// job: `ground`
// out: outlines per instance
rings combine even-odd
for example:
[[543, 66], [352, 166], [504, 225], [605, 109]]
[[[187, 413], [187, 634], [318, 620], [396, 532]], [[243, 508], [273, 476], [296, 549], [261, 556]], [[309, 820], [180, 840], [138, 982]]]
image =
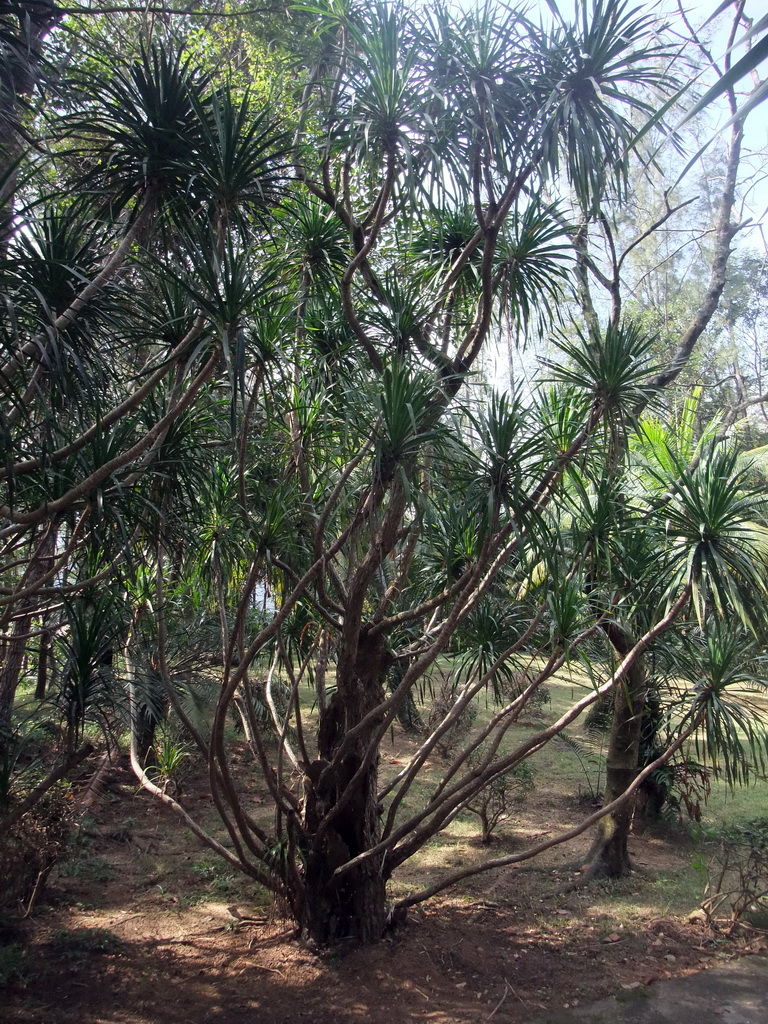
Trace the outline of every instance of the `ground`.
[[[412, 911], [406, 924], [373, 948], [338, 947], [323, 953], [299, 942], [266, 895], [218, 861], [176, 823], [171, 812], [138, 791], [125, 765], [115, 767], [108, 791], [90, 807], [69, 858], [52, 877], [49, 891], [15, 933], [0, 938], [0, 975], [10, 979], [0, 996], [5, 1020], [17, 1024], [155, 1024], [190, 1024], [258, 1020], [259, 1024], [398, 1024], [405, 1021], [453, 1024], [487, 1021], [516, 1024], [613, 994], [631, 991], [665, 977], [681, 976], [766, 947], [765, 933], [751, 932], [731, 940], [712, 933], [690, 913], [696, 909], [696, 851], [680, 828], [638, 830], [631, 845], [639, 873], [626, 881], [557, 894], [567, 884], [589, 841], [584, 837], [522, 867], [482, 875]], [[514, 849], [575, 822], [584, 810], [567, 784], [514, 811], [514, 823], [507, 822], [492, 853]], [[398, 891], [423, 886], [437, 871], [482, 855], [468, 818], [442, 837], [398, 884]], [[208, 807], [203, 778], [185, 780], [183, 799], [203, 817]]]

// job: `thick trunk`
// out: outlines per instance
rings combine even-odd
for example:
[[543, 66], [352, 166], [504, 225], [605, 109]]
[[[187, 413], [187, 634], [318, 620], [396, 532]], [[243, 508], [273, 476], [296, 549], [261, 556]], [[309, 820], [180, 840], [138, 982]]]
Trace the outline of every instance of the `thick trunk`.
[[375, 786], [368, 782], [346, 812], [328, 830], [319, 847], [308, 854], [305, 872], [305, 902], [302, 925], [307, 934], [320, 945], [330, 945], [348, 937], [366, 945], [378, 941], [383, 935], [387, 915], [386, 882], [380, 871], [380, 864], [372, 860], [366, 861], [357, 869], [349, 872], [339, 880], [333, 878], [334, 870], [375, 843], [380, 835]]
[[[640, 743], [643, 715], [648, 682], [645, 660], [641, 657], [636, 661], [615, 694], [612, 722], [606, 760], [606, 785], [604, 801], [607, 805], [622, 796], [634, 780], [638, 771]], [[602, 819], [588, 859], [590, 874], [612, 878], [625, 877], [632, 869], [628, 848], [628, 843], [635, 800], [630, 799]], [[617, 625], [609, 622], [605, 628], [611, 643], [622, 658], [626, 656], [635, 644], [633, 638]]]
[[[658, 691], [651, 687], [647, 692], [642, 724], [638, 764], [641, 769], [655, 760], [663, 751], [660, 735], [663, 719], [661, 701]], [[635, 806], [635, 817], [647, 820], [654, 820], [658, 819], [669, 796], [669, 788], [658, 777], [658, 772], [646, 779], [638, 791]]]
[[[136, 753], [140, 763], [145, 767], [150, 761], [150, 754], [155, 742], [159, 720], [147, 706], [139, 704], [135, 725], [136, 731]], [[154, 763], [154, 756], [151, 763]]]
[[388, 666], [386, 646], [379, 640], [371, 641], [362, 633], [352, 670], [339, 673], [336, 691], [322, 714], [319, 732], [319, 759], [309, 766], [305, 780], [305, 828], [313, 840], [305, 862], [305, 895], [301, 924], [307, 935], [323, 946], [352, 937], [362, 943], [375, 942], [383, 936], [387, 915], [386, 880], [378, 860], [369, 859], [340, 878], [333, 877], [336, 869], [376, 844], [380, 837], [380, 808], [378, 802], [378, 757], [374, 758], [361, 773], [343, 804], [338, 803], [365, 760], [370, 744], [370, 733], [358, 736], [335, 765], [330, 765], [350, 730], [384, 699], [383, 682]]
[[139, 704], [136, 726], [137, 730], [137, 754], [142, 764], [147, 764], [156, 739], [158, 726], [164, 721], [167, 716], [170, 702], [159, 671], [159, 657], [155, 652], [148, 659], [144, 684], [146, 696]]
[[[628, 841], [632, 818], [634, 802], [630, 799], [617, 810], [603, 817], [598, 826], [598, 833], [588, 856], [589, 873], [599, 877], [618, 878], [627, 876], [633, 868], [628, 849]], [[623, 772], [615, 767], [607, 771], [607, 775], [612, 775], [613, 785], [607, 785], [605, 800], [606, 804], [622, 794], [634, 779], [637, 773], [636, 767]]]
[[6, 741], [12, 730], [12, 710], [25, 656], [28, 636], [32, 623], [32, 614], [25, 609], [33, 603], [27, 599], [22, 607], [22, 614], [14, 622], [10, 636], [3, 646], [2, 655], [2, 666], [0, 670], [0, 746]]

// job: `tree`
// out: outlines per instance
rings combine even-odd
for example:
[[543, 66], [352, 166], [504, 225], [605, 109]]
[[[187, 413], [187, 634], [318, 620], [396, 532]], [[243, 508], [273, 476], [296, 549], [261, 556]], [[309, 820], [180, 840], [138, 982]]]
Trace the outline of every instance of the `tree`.
[[[725, 82], [732, 114], [721, 175], [724, 184], [718, 197], [708, 196], [713, 212], [707, 241], [700, 245], [707, 257], [706, 265], [690, 267], [691, 258], [681, 240], [680, 217], [695, 200], [687, 197], [673, 203], [673, 188], [657, 188], [656, 211], [643, 210], [640, 224], [633, 223], [634, 233], [627, 238], [626, 227], [634, 218], [604, 202], [600, 217], [593, 220], [585, 213], [573, 237], [580, 250], [579, 298], [587, 324], [594, 333], [600, 322], [591, 286], [602, 290], [610, 311], [610, 323], [617, 327], [629, 307], [639, 323], [658, 329], [657, 358], [663, 358], [633, 410], [637, 417], [660, 386], [669, 387], [686, 373], [691, 355], [702, 339], [713, 336], [718, 325], [718, 306], [724, 311], [731, 304], [722, 302], [733, 241], [740, 228], [738, 176], [744, 137], [744, 118], [736, 115], [736, 97], [727, 79], [732, 54], [728, 54], [724, 73], [693, 31], [691, 37], [706, 61]], [[613, 723], [608, 743], [606, 800], [611, 802], [624, 791], [638, 771], [644, 705], [651, 681], [642, 661], [634, 665], [627, 685], [616, 693], [613, 703]], [[593, 846], [585, 879], [596, 873], [618, 877], [630, 870], [627, 842], [633, 807], [628, 802], [617, 815], [606, 816]], [[637, 607], [620, 611], [623, 600], [617, 603], [617, 620], [603, 625], [619, 658], [625, 656], [638, 634], [632, 618], [639, 617], [641, 631], [648, 623]], [[612, 457], [615, 479], [602, 486], [608, 509], [622, 489], [620, 466], [628, 451], [618, 443]], [[625, 546], [623, 532], [608, 511], [603, 546], [611, 548], [610, 529], [620, 531], [616, 541]], [[665, 460], [683, 474], [686, 466], [679, 449]], [[659, 233], [676, 224], [672, 245], [659, 244]], [[647, 255], [639, 279], [631, 264], [644, 249]], [[735, 13], [730, 38], [734, 40], [744, 9], [740, 5]], [[645, 172], [650, 182], [661, 176], [660, 167]], [[648, 289], [651, 293], [644, 306], [640, 297]], [[634, 302], [628, 307], [626, 293], [633, 294]], [[690, 278], [696, 283], [691, 301]], [[615, 564], [621, 567], [621, 560], [614, 551]], [[669, 317], [670, 305], [678, 315]], [[641, 425], [640, 437], [649, 427]]]
[[[515, 747], [509, 728], [551, 675], [583, 653], [603, 657], [618, 616], [597, 595], [608, 586], [595, 548], [568, 540], [574, 498], [602, 480], [610, 497], [638, 408], [666, 381], [652, 370], [650, 338], [619, 316], [566, 342], [532, 398], [479, 394], [472, 375], [499, 323], [541, 321], [583, 260], [583, 246], [541, 194], [567, 182], [589, 221], [626, 190], [634, 124], [673, 86], [653, 18], [613, 0], [597, 0], [549, 29], [489, 4], [469, 13], [382, 5], [362, 11], [335, 4], [308, 12], [315, 29], [311, 64], [289, 128], [233, 81], [224, 83], [163, 37], [116, 67], [79, 67], [52, 119], [49, 168], [30, 160], [2, 280], [13, 316], [4, 326], [1, 386], [9, 456], [4, 469], [4, 665], [0, 685], [0, 721], [12, 746], [14, 699], [39, 618], [66, 600], [70, 615], [57, 620], [57, 651], [82, 634], [98, 656], [104, 645], [93, 633], [96, 589], [107, 582], [127, 608], [103, 655], [125, 652], [134, 769], [145, 786], [177, 811], [202, 841], [282, 898], [300, 928], [321, 944], [350, 935], [374, 942], [392, 917], [457, 877], [387, 907], [387, 878], [490, 785], [503, 778], [606, 693], [633, 683], [641, 657], [695, 608], [702, 626], [729, 613], [739, 586], [730, 577], [704, 593], [699, 527], [702, 502], [712, 517], [712, 559], [726, 547], [743, 581], [762, 594], [760, 505], [716, 452], [689, 481], [676, 465], [665, 485], [673, 497], [638, 500], [630, 519], [660, 552], [657, 576], [633, 570], [625, 582], [627, 607], [648, 606], [648, 617], [598, 683], [561, 718]], [[228, 844], [209, 836], [142, 762], [139, 707], [167, 702], [205, 758]], [[448, 666], [451, 697], [406, 768], [382, 787], [377, 773], [381, 740], [424, 681]], [[481, 692], [499, 693], [492, 719], [460, 744], [423, 807], [411, 802], [419, 769]], [[227, 726], [236, 713], [275, 808], [274, 827], [257, 818], [232, 770]], [[180, 640], [208, 632], [200, 653], [222, 660], [221, 678], [210, 717], [199, 713], [204, 682], [180, 664]], [[687, 698], [676, 735], [655, 765], [672, 755], [704, 720], [718, 692], [707, 686]], [[728, 482], [730, 515], [717, 520], [703, 478], [718, 468]], [[618, 812], [653, 764], [600, 813]], [[653, 502], [675, 521], [670, 529], [647, 521]], [[97, 658], [86, 658], [84, 680], [106, 679]], [[300, 699], [308, 679], [317, 698], [315, 714]], [[154, 675], [142, 694], [141, 663]]]
[[[15, 165], [23, 147], [23, 133], [24, 109], [40, 78], [41, 51], [43, 39], [60, 17], [57, 7], [49, 0], [32, 0], [23, 3], [16, 0], [4, 0], [0, 7], [0, 121], [3, 137], [0, 153], [0, 199], [5, 200], [7, 195], [12, 191]], [[6, 212], [1, 206], [4, 222]]]

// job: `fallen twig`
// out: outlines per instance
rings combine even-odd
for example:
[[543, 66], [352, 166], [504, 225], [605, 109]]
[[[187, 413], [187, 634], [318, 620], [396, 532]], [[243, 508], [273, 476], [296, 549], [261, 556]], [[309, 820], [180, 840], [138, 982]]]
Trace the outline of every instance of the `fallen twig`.
[[509, 989], [513, 994], [522, 1004], [527, 1006], [528, 1004], [516, 991], [510, 984], [505, 977], [505, 983]]
[[486, 1019], [489, 1020], [493, 1017], [500, 1008], [504, 1002], [507, 996], [509, 987], [505, 979], [505, 987], [503, 992], [501, 998]]
[[252, 967], [258, 969], [277, 974], [283, 978], [285, 978], [285, 974], [278, 969], [269, 967], [246, 960], [244, 968], [237, 973], [239, 977], [248, 967]]

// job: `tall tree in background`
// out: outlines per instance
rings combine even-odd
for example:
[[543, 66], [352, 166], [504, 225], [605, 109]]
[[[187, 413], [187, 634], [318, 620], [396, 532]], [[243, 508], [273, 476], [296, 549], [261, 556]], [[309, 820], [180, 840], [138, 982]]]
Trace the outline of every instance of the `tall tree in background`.
[[[627, 218], [620, 206], [604, 203], [598, 217], [583, 209], [579, 226], [572, 236], [579, 250], [579, 298], [594, 348], [602, 345], [598, 306], [609, 305], [609, 323], [617, 329], [626, 315], [633, 315], [657, 336], [658, 369], [646, 381], [647, 389], [632, 413], [637, 417], [660, 388], [668, 389], [684, 374], [691, 378], [690, 357], [703, 338], [716, 336], [722, 316], [731, 321], [730, 344], [735, 323], [732, 302], [722, 303], [733, 246], [745, 216], [739, 189], [739, 171], [744, 143], [744, 114], [739, 116], [737, 98], [728, 76], [736, 57], [729, 50], [721, 68], [687, 21], [696, 60], [703, 61], [723, 82], [731, 119], [727, 128], [722, 166], [716, 179], [722, 186], [707, 186], [706, 202], [699, 202], [694, 226], [683, 220], [697, 197], [676, 199], [675, 184], [663, 188], [661, 168], [648, 169], [642, 191], [648, 199], [648, 182], [657, 185], [650, 193], [657, 205], [655, 213], [647, 209], [633, 236], [626, 237]], [[608, 742], [606, 769], [606, 802], [613, 802], [637, 776], [645, 704], [651, 680], [641, 658], [630, 672], [626, 685], [618, 690], [613, 701], [613, 723]], [[605, 816], [590, 855], [587, 877], [595, 873], [618, 877], [629, 872], [631, 866], [627, 847], [633, 804], [627, 803], [614, 815]], [[615, 612], [603, 626], [619, 659], [625, 657], [648, 622], [632, 596], [627, 606], [620, 589], [610, 597]], [[618, 531], [613, 541], [624, 547], [625, 512], [615, 497], [623, 492], [621, 464], [627, 453], [626, 443], [613, 457], [617, 475], [605, 492], [609, 508], [604, 511], [604, 546], [610, 548], [609, 530]], [[730, 357], [740, 395], [727, 416], [731, 425], [748, 404], [736, 351]], [[735, 4], [727, 44], [733, 45], [744, 19], [744, 4]], [[667, 453], [681, 478], [694, 482], [680, 448]], [[711, 349], [699, 352], [697, 363], [709, 359], [707, 382], [714, 385]], [[743, 606], [739, 610], [748, 629], [760, 628]], [[680, 239], [688, 231], [695, 244], [686, 246]], [[625, 574], [620, 555], [614, 550], [615, 565]], [[668, 515], [663, 501], [655, 510], [658, 516]], [[759, 95], [762, 85], [753, 82], [753, 93]], [[632, 266], [642, 252], [640, 270]], [[710, 557], [697, 570], [705, 573]], [[708, 521], [701, 505], [702, 522]]]
[[19, 163], [25, 148], [25, 110], [36, 87], [40, 83], [43, 40], [52, 27], [61, 18], [56, 5], [48, 0], [31, 0], [27, 2], [4, 0], [0, 5], [0, 247], [6, 245]]

